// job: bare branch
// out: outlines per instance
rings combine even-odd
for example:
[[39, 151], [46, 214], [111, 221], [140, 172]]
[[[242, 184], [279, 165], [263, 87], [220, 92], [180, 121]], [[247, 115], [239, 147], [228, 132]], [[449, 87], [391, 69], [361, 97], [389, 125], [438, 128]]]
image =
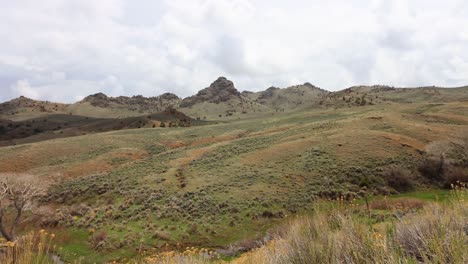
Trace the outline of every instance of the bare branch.
[[[8, 240], [13, 240], [15, 237], [15, 232], [17, 227], [21, 222], [24, 212], [31, 210], [34, 200], [38, 197], [39, 193], [37, 182], [37, 178], [30, 175], [11, 174], [9, 175], [1, 175], [0, 182], [0, 233]], [[15, 212], [14, 219], [11, 223], [9, 228], [6, 227], [5, 217], [10, 208]]]

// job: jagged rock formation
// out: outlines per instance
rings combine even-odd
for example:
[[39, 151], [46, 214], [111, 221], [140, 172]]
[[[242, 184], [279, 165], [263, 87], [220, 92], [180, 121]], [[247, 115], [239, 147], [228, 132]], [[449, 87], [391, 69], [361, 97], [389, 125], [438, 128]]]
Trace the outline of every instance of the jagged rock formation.
[[91, 95], [83, 99], [80, 103], [88, 103], [96, 107], [106, 108], [111, 107], [120, 108], [124, 107], [129, 109], [130, 111], [134, 111], [142, 113], [149, 112], [157, 112], [162, 111], [168, 107], [177, 107], [180, 100], [180, 98], [174, 94], [170, 93], [166, 93], [156, 97], [151, 97], [147, 98], [140, 95], [129, 97], [124, 96], [114, 97], [109, 97], [102, 93], [96, 93], [98, 94]]
[[209, 87], [199, 91], [196, 95], [183, 99], [178, 108], [183, 112], [193, 117], [201, 118], [205, 119], [206, 118], [238, 117], [241, 115], [256, 112], [264, 112], [270, 110], [264, 106], [253, 101], [239, 92], [235, 87], [233, 82], [224, 77], [220, 77], [212, 83]]
[[199, 91], [196, 95], [183, 99], [180, 105], [182, 108], [186, 107], [190, 107], [198, 103], [206, 102], [218, 104], [224, 102], [228, 101], [234, 97], [240, 98], [241, 96], [240, 92], [235, 88], [233, 82], [229, 80], [224, 77], [220, 77], [215, 81], [208, 87], [204, 89]]

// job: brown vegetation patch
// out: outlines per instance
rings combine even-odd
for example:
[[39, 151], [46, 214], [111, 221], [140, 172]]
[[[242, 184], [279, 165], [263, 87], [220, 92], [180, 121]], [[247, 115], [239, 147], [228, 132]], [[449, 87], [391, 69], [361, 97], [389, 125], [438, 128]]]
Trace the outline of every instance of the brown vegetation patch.
[[187, 165], [191, 162], [199, 158], [204, 154], [216, 147], [212, 145], [207, 147], [196, 149], [190, 150], [186, 152], [186, 156], [173, 160], [170, 161], [170, 165], [173, 166], [178, 167], [182, 167]]
[[167, 141], [165, 142], [161, 142], [161, 143], [170, 148], [173, 149], [184, 147], [186, 146], [186, 143], [181, 141]]
[[196, 146], [205, 144], [221, 142], [225, 141], [229, 141], [237, 139], [241, 137], [243, 135], [239, 134], [235, 134], [237, 135], [223, 135], [215, 137], [210, 137], [202, 138], [191, 143], [190, 146]]
[[147, 152], [142, 150], [129, 148], [124, 148], [126, 149], [120, 149], [116, 152], [112, 153], [110, 156], [111, 159], [116, 158], [124, 159], [133, 161], [142, 159], [147, 157], [148, 155], [148, 153]]
[[70, 179], [78, 177], [86, 176], [87, 175], [103, 173], [111, 171], [113, 168], [113, 166], [104, 161], [100, 159], [101, 160], [90, 160], [82, 162], [78, 164], [75, 164], [69, 167], [63, 171], [63, 176], [64, 174], [65, 179]]
[[383, 198], [385, 199], [381, 199], [374, 201], [372, 201], [369, 205], [371, 209], [378, 210], [395, 210], [406, 211], [418, 209], [422, 209], [426, 203], [426, 202], [418, 199], [410, 198], [399, 198], [393, 199]]
[[[250, 134], [248, 135], [251, 136], [261, 136], [275, 134], [279, 132], [287, 131], [287, 130], [291, 129], [291, 126], [287, 125], [283, 126], [281, 126], [269, 129], [264, 130]], [[299, 127], [300, 126], [295, 126], [295, 128]]]
[[420, 151], [424, 150], [425, 146], [426, 145], [422, 142], [416, 139], [399, 134], [384, 132], [380, 132], [382, 133], [382, 137], [389, 140], [397, 142], [403, 146], [406, 147], [410, 147]]
[[270, 161], [279, 159], [282, 157], [286, 156], [306, 150], [317, 143], [309, 139], [298, 139], [300, 140], [285, 142], [273, 145], [267, 148], [251, 152], [243, 155], [241, 163], [246, 164], [256, 164]]

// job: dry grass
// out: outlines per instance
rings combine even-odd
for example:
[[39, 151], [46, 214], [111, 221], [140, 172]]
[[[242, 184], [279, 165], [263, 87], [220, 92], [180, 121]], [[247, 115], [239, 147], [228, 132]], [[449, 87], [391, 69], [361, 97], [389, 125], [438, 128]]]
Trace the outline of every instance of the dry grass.
[[468, 212], [467, 189], [460, 186], [454, 189], [454, 198], [452, 203], [446, 204], [433, 204], [425, 206], [421, 212], [406, 216], [402, 220], [384, 225], [379, 228], [370, 226], [346, 210], [337, 210], [321, 211], [310, 217], [302, 217], [291, 221], [287, 232], [271, 241], [263, 247], [242, 256], [233, 262], [237, 264], [258, 263], [467, 263], [468, 259]]
[[216, 252], [205, 249], [199, 249], [192, 247], [193, 248], [188, 248], [183, 252], [169, 251], [156, 254], [149, 256], [144, 259], [143, 263], [148, 264], [195, 264], [218, 263], [223, 263], [219, 260], [219, 256]]
[[0, 242], [0, 263], [11, 264], [15, 263], [42, 264], [46, 264], [53, 263], [50, 254], [55, 248], [53, 241], [56, 235], [47, 233], [44, 229], [37, 232], [32, 232], [25, 235], [15, 242]]
[[370, 204], [370, 208], [374, 210], [389, 210], [393, 211], [397, 210], [401, 211], [406, 212], [414, 210], [422, 209], [426, 203], [426, 202], [423, 201], [419, 199], [409, 198], [403, 198], [389, 199], [385, 197], [385, 198], [373, 201]]
[[[383, 225], [375, 226], [370, 226], [367, 220], [356, 214], [354, 206], [345, 207], [340, 205], [332, 208], [317, 208], [315, 215], [295, 218], [285, 225], [278, 227], [279, 231], [274, 232], [273, 239], [261, 247], [244, 254], [230, 263], [243, 264], [341, 263], [467, 263], [468, 259], [468, 199], [468, 192], [465, 185], [460, 184], [453, 188], [452, 200], [448, 203], [435, 203], [429, 204], [417, 202], [412, 199], [404, 199], [386, 200], [381, 204], [374, 203], [373, 208], [393, 210], [397, 204], [407, 208], [420, 209], [415, 213], [409, 214], [401, 219], [387, 222]], [[158, 254], [147, 258], [144, 263], [193, 263], [197, 264], [206, 263], [225, 263], [206, 250], [199, 250], [192, 248], [182, 253], [172, 251]]]

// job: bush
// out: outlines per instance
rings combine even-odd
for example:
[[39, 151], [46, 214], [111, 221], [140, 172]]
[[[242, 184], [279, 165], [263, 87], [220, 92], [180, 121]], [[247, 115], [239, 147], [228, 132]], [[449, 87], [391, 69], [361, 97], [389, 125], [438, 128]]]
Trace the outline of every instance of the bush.
[[444, 181], [445, 179], [444, 186], [446, 188], [451, 188], [452, 185], [457, 184], [457, 182], [466, 183], [468, 183], [468, 168], [458, 167], [449, 167], [451, 168], [447, 169], [444, 175]]
[[107, 239], [107, 234], [105, 231], [101, 231], [101, 232], [94, 234], [91, 238], [91, 244], [93, 249], [98, 249], [103, 248]]
[[162, 231], [157, 231], [153, 234], [153, 238], [158, 239], [164, 241], [170, 241], [171, 239], [171, 235], [169, 233]]
[[430, 180], [439, 181], [443, 179], [443, 176], [445, 164], [445, 160], [443, 155], [442, 154], [439, 158], [435, 157], [427, 157], [421, 164], [418, 169], [421, 174]]
[[275, 237], [262, 247], [237, 258], [235, 263], [241, 264], [248, 263], [269, 263], [273, 264], [298, 263], [465, 263], [468, 258], [466, 229], [467, 203], [460, 200], [458, 203], [426, 206], [422, 212], [404, 217], [396, 223], [389, 223], [385, 226], [370, 228], [366, 221], [361, 221], [344, 209], [319, 210], [311, 217], [302, 217], [291, 220], [281, 235]]
[[397, 167], [391, 167], [385, 172], [384, 173], [384, 177], [388, 185], [394, 189], [399, 192], [403, 192], [412, 190], [414, 187], [414, 183], [413, 178], [411, 172], [405, 169]]

